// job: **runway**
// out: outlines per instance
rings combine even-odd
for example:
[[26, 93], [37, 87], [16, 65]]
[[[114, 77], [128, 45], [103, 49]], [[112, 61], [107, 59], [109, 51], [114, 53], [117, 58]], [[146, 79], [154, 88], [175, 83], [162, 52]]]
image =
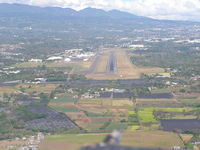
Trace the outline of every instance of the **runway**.
[[116, 55], [114, 51], [111, 51], [109, 55], [109, 58], [107, 64], [107, 69], [106, 73], [109, 74], [116, 74], [117, 72], [117, 64]]

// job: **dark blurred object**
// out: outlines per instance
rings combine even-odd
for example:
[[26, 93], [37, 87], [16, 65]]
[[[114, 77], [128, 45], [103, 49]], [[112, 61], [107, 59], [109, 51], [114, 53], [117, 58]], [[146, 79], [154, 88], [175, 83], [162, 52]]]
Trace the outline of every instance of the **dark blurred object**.
[[[120, 146], [120, 141], [122, 136], [121, 132], [120, 132], [116, 130], [111, 133], [112, 134], [107, 135], [102, 143], [94, 145], [92, 145], [81, 148], [81, 150], [162, 150], [158, 148], [144, 148], [130, 147], [126, 147]], [[180, 148], [173, 148], [170, 150], [180, 150]]]

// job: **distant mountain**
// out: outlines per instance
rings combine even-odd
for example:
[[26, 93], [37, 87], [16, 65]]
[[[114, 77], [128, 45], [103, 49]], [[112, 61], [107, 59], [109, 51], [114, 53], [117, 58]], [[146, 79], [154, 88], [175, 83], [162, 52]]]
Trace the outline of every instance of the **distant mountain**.
[[81, 18], [79, 17], [88, 18], [92, 18], [97, 17], [95, 18], [114, 19], [148, 19], [145, 17], [139, 17], [135, 15], [129, 13], [116, 10], [106, 11], [100, 9], [90, 8], [86, 8], [82, 10], [78, 11], [68, 8], [50, 7], [44, 7], [46, 8], [40, 7], [27, 5], [15, 4], [9, 4], [3, 3], [1, 4], [0, 5], [0, 16], [17, 17], [31, 17], [46, 18], [50, 17], [51, 18], [61, 18], [72, 17]]
[[127, 29], [133, 29], [137, 28], [141, 29], [145, 28], [169, 26], [174, 26], [183, 24], [191, 24], [191, 22], [157, 20], [145, 17], [135, 15], [127, 12], [123, 12], [118, 10], [105, 11], [100, 9], [90, 8], [86, 8], [82, 10], [78, 11], [69, 8], [49, 7], [40, 7], [27, 5], [17, 4], [12, 4], [0, 3], [0, 26], [17, 27], [31, 26], [36, 28], [55, 29], [71, 29], [75, 28], [76, 29], [80, 29], [81, 31], [85, 31], [87, 27], [87, 29], [94, 29], [98, 31], [99, 29], [113, 31], [117, 31]]
[[36, 17], [38, 18], [59, 17], [73, 16], [74, 15], [78, 13], [75, 10], [68, 8], [63, 9], [65, 8], [52, 7], [48, 7], [44, 8], [40, 7], [26, 5], [16, 4], [8, 4], [2, 3], [4, 4], [0, 4], [0, 16], [17, 17]]
[[197, 23], [178, 21], [173, 21], [157, 20], [128, 13], [117, 10], [105, 11], [100, 9], [88, 8], [78, 11], [69, 8], [47, 7], [41, 7], [17, 4], [4, 4], [0, 3], [0, 44], [10, 43], [13, 44], [17, 44], [22, 43], [23, 49], [14, 50], [17, 52], [26, 54], [28, 58], [31, 54], [32, 57], [43, 55], [43, 57], [58, 52], [63, 52], [64, 49], [79, 48], [87, 48], [95, 49], [103, 45], [113, 46], [124, 42], [119, 39], [143, 37], [152, 37], [170, 35], [173, 33], [180, 32], [180, 29], [189, 29]]
[[117, 10], [112, 10], [108, 12], [111, 17], [116, 18], [123, 18], [132, 19], [130, 18], [135, 19], [142, 19], [146, 18], [147, 19], [146, 17], [142, 17], [138, 16], [125, 12], [124, 12]]
[[86, 8], [84, 9], [79, 11], [78, 14], [79, 16], [84, 17], [106, 17], [104, 18], [108, 17], [109, 17], [109, 16], [108, 12], [105, 11], [100, 9], [90, 8]]

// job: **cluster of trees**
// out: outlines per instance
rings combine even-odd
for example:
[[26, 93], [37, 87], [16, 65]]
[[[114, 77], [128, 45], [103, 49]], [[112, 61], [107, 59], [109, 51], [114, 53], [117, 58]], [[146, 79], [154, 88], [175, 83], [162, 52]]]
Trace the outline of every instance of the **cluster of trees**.
[[[140, 55], [139, 57], [137, 56], [132, 56], [131, 59], [133, 63], [137, 65], [153, 67], [170, 68], [177, 70], [178, 71], [173, 74], [178, 77], [183, 77], [188, 78], [200, 74], [200, 52], [192, 49], [193, 47], [194, 46], [189, 47], [187, 44], [179, 45], [174, 45], [173, 43], [169, 43], [167, 43], [172, 45], [167, 46], [169, 47], [163, 46], [153, 45], [154, 47], [147, 51], [139, 51], [133, 52]], [[156, 49], [156, 53], [154, 50], [152, 49]], [[159, 45], [163, 43], [161, 41], [161, 43]]]

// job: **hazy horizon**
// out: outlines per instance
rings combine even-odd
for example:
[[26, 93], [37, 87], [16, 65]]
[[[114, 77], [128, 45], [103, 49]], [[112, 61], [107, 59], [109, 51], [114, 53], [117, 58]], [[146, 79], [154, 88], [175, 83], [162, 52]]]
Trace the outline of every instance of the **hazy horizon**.
[[200, 15], [199, 17], [200, 9], [200, 1], [198, 0], [170, 0], [166, 1], [162, 0], [155, 1], [157, 0], [100, 0], [96, 1], [92, 0], [56, 0], [52, 2], [53, 1], [47, 0], [33, 0], [35, 1], [29, 0], [0, 0], [0, 3], [13, 3], [31, 5], [35, 6], [48, 7], [52, 7], [71, 8], [76, 10], [80, 10], [88, 7], [106, 10], [110, 10], [115, 9], [122, 11], [128, 12], [136, 15], [148, 17], [156, 19], [175, 20], [183, 20], [196, 21], [200, 21]]

